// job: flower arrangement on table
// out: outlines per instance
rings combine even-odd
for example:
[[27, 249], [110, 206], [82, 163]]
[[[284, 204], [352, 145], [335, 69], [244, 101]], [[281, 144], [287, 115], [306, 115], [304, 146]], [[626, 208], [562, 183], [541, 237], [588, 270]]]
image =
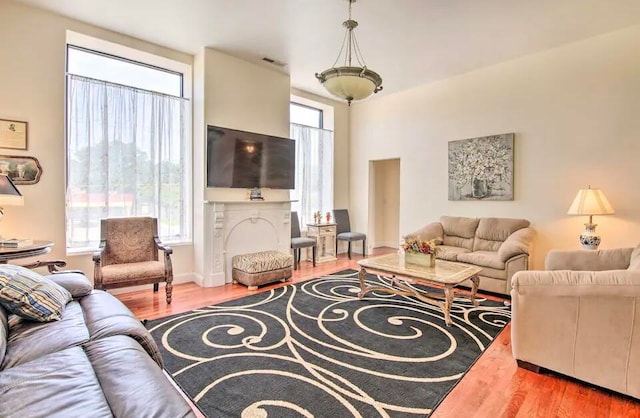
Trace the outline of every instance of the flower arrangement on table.
[[416, 264], [426, 265], [431, 267], [435, 267], [436, 255], [439, 249], [434, 241], [428, 241], [415, 238], [407, 238], [402, 245], [402, 248], [405, 254], [405, 262]]

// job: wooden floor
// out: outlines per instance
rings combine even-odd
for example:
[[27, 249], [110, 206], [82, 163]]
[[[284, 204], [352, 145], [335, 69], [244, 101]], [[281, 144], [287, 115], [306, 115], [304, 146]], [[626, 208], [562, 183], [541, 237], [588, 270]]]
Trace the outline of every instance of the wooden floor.
[[[490, 417], [603, 417], [640, 418], [640, 402], [589, 386], [551, 373], [537, 374], [518, 368], [511, 355], [510, 326], [509, 324], [467, 374], [438, 407], [430, 418]], [[192, 283], [175, 285], [171, 306], [166, 304], [163, 292], [153, 293], [151, 289], [117, 295], [119, 299], [141, 319], [154, 319], [242, 297], [256, 292], [249, 292], [245, 286], [231, 284], [214, 288], [202, 288]], [[349, 268], [358, 269], [356, 263], [360, 256], [354, 256], [353, 261], [342, 255], [337, 261], [318, 264], [314, 269], [309, 262], [302, 262], [300, 269], [294, 272], [293, 282], [299, 282]], [[258, 292], [284, 286], [280, 283], [261, 287]], [[375, 250], [376, 255], [396, 251], [391, 249]]]

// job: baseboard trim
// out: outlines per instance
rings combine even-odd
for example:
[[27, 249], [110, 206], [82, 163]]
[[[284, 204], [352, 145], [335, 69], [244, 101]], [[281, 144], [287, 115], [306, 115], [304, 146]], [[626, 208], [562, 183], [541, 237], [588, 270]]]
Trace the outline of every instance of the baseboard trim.
[[[192, 272], [193, 273], [183, 273], [175, 275], [172, 282], [174, 285], [178, 284], [182, 284], [186, 283], [193, 282], [197, 284], [202, 288], [202, 276]], [[152, 288], [153, 284], [145, 285], [126, 287], [119, 288], [113, 289], [109, 289], [109, 293], [116, 295], [117, 294], [127, 293], [137, 291], [148, 289]], [[164, 287], [164, 283], [160, 283], [160, 288]]]

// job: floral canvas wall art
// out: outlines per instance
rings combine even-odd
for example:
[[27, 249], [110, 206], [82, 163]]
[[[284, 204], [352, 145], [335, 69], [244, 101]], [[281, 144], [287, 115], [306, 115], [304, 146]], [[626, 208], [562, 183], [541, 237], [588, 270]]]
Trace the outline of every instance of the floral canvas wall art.
[[513, 186], [514, 158], [514, 133], [509, 133], [448, 142], [449, 200], [513, 200], [514, 196]]

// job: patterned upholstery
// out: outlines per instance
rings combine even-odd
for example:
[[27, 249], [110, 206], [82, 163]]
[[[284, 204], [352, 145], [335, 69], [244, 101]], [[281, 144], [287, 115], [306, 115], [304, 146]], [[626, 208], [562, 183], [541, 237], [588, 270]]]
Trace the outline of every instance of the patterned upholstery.
[[293, 264], [293, 256], [288, 254], [283, 253], [276, 251], [266, 251], [262, 252], [232, 256], [232, 264], [233, 268], [249, 273], [259, 273], [286, 268], [290, 268]]
[[132, 263], [159, 259], [153, 237], [157, 235], [157, 228], [156, 219], [152, 218], [113, 218], [101, 220], [101, 229], [102, 239], [107, 241], [107, 245], [103, 257], [103, 266], [114, 264]]
[[48, 279], [29, 269], [20, 266], [7, 264], [0, 266], [0, 302], [9, 312], [24, 318], [40, 322], [56, 321], [60, 319], [67, 303], [73, 298], [67, 290]]
[[[154, 291], [158, 291], [158, 282], [166, 282], [165, 290], [167, 303], [171, 303], [173, 274], [171, 260], [172, 248], [162, 245], [157, 235], [157, 219], [146, 217], [135, 217], [131, 218], [110, 218], [101, 220], [101, 234], [102, 238], [100, 248], [93, 256], [95, 265], [94, 272], [95, 288], [103, 290], [114, 288], [150, 284], [154, 284]], [[158, 250], [164, 251], [164, 261], [158, 261]]]
[[102, 267], [103, 283], [104, 284], [120, 283], [143, 278], [152, 279], [157, 279], [161, 282], [164, 277], [164, 264], [159, 261], [147, 261], [145, 262], [141, 262], [122, 264], [113, 264]]

